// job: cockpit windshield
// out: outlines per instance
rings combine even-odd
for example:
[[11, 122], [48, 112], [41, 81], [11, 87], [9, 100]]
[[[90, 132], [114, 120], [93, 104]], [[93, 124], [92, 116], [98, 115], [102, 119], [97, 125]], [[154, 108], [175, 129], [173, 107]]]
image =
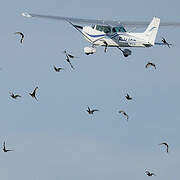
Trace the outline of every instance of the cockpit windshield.
[[111, 30], [113, 33], [122, 32], [126, 32], [125, 28], [122, 26], [118, 27], [114, 27], [112, 28], [109, 26], [98, 25], [94, 26], [93, 24], [92, 28], [94, 29], [94, 28], [99, 31], [106, 33], [106, 34], [111, 33]]
[[114, 32], [126, 32], [125, 28], [121, 26], [122, 27], [113, 27], [112, 30]]
[[96, 30], [106, 33], [111, 33], [111, 27], [109, 26], [96, 25]]

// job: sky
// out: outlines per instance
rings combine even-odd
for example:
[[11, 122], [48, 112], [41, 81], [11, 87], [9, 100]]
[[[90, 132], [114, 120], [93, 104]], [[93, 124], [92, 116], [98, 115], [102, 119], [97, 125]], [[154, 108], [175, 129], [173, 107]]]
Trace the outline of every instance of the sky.
[[[8, 1], [1, 2], [0, 11], [1, 26], [0, 30], [1, 40], [0, 80], [1, 84], [0, 93], [1, 120], [0, 131], [0, 145], [6, 140], [7, 148], [15, 150], [8, 153], [0, 152], [0, 159], [1, 179], [6, 180], [50, 180], [93, 180], [121, 179], [130, 180], [134, 179], [143, 180], [147, 178], [162, 180], [177, 179], [180, 162], [179, 152], [180, 148], [179, 140], [180, 136], [179, 131], [180, 84], [179, 79], [180, 75], [179, 46], [179, 28], [163, 28], [159, 29], [156, 41], [161, 41], [161, 37], [164, 37], [173, 44], [171, 48], [165, 47], [139, 48], [131, 48], [133, 54], [126, 59], [118, 49], [110, 48], [104, 54], [104, 48], [98, 48], [96, 54], [86, 56], [83, 51], [84, 47], [90, 45], [77, 31], [68, 24], [64, 22], [39, 19], [28, 19], [21, 16], [22, 12], [84, 18], [112, 20], [151, 21], [155, 15], [163, 21], [174, 21], [179, 22], [179, 1], [156, 0], [146, 1], [142, 0], [128, 1], [114, 0], [110, 1], [62, 0], [34, 0], [28, 1], [24, 0]], [[71, 61], [76, 70], [72, 70], [65, 60], [64, 49], [79, 57]], [[25, 35], [24, 44], [19, 44], [20, 37], [13, 33], [21, 30]], [[86, 113], [87, 106], [101, 110], [91, 116]], [[157, 69], [145, 69], [145, 65], [149, 61], [156, 63]], [[37, 97], [38, 101], [31, 98], [29, 94], [38, 85]], [[130, 117], [128, 123], [123, 116], [117, 112], [124, 109]], [[21, 95], [23, 97], [16, 100], [12, 99], [9, 94], [10, 91]], [[169, 153], [167, 154], [164, 147], [157, 145], [162, 142], [169, 142]], [[52, 69], [54, 65], [65, 68], [63, 72], [57, 73]], [[145, 169], [158, 175], [154, 177], [146, 176]], [[127, 93], [133, 97], [133, 101], [128, 101], [124, 98]], [[144, 31], [144, 29], [137, 29], [136, 32]]]

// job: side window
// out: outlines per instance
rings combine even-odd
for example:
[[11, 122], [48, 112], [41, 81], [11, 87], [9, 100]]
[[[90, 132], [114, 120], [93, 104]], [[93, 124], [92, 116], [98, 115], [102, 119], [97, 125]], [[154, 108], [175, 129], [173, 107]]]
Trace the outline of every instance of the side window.
[[120, 31], [122, 32], [126, 32], [127, 31], [123, 28], [125, 27], [120, 27]]
[[96, 26], [96, 30], [101, 31], [103, 30], [102, 27], [103, 26], [97, 25]]
[[110, 33], [111, 31], [110, 27], [106, 26], [104, 28], [104, 33]]
[[114, 28], [112, 28], [112, 32], [115, 33], [116, 31], [116, 29]]
[[95, 25], [90, 26], [94, 29], [95, 27]]
[[113, 32], [125, 32], [127, 31], [123, 28], [125, 27], [115, 27], [111, 30], [113, 30]]

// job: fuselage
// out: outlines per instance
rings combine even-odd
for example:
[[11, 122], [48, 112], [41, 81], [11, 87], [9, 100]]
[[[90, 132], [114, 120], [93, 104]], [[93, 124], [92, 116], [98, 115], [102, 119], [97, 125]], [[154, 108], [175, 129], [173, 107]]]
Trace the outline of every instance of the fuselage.
[[151, 45], [146, 39], [144, 33], [132, 33], [126, 32], [126, 31], [123, 27], [119, 27], [103, 26], [98, 25], [94, 26], [87, 26], [83, 27], [82, 33], [85, 35], [86, 40], [92, 43], [93, 41], [93, 45], [98, 46], [105, 46], [105, 41], [108, 45], [108, 47], [150, 47]]

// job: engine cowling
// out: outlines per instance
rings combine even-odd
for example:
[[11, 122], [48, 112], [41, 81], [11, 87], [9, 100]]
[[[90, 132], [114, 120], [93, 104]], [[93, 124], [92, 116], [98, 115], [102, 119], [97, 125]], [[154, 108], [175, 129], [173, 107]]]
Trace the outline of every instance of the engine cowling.
[[84, 53], [87, 55], [94, 54], [96, 52], [96, 48], [90, 47], [85, 47], [84, 49]]
[[124, 49], [123, 52], [124, 57], [127, 57], [132, 54], [132, 51], [128, 49]]

